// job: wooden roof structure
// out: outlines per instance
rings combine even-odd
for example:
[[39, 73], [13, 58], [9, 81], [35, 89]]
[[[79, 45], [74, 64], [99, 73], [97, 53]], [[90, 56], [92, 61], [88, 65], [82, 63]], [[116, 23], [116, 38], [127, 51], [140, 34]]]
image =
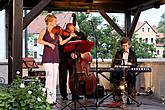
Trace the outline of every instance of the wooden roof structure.
[[[142, 11], [152, 8], [158, 8], [165, 3], [165, 0], [0, 0], [0, 10], [6, 9], [6, 41], [7, 47], [8, 69], [8, 83], [10, 84], [12, 81], [16, 77], [16, 73], [21, 75], [22, 71], [22, 51], [23, 31], [29, 24], [32, 21], [44, 10], [53, 11], [69, 11], [90, 12], [99, 12], [109, 24], [111, 24], [118, 33], [122, 36], [129, 37], [131, 38], [132, 35], [141, 12]], [[113, 20], [105, 13], [124, 13], [125, 15], [125, 29], [124, 31], [120, 29], [118, 25], [113, 22]], [[23, 15], [23, 10], [31, 10], [30, 12], [25, 15]], [[134, 17], [131, 23], [131, 15], [135, 16]]]
[[[110, 12], [123, 12], [130, 9], [134, 9], [138, 6], [140, 6], [140, 5], [144, 7], [143, 10], [145, 10], [151, 8], [156, 7], [160, 5], [164, 4], [164, 0], [51, 0], [45, 8], [45, 9], [60, 10], [81, 11], [92, 10], [105, 9], [105, 11]], [[23, 0], [23, 8], [31, 10], [37, 4], [43, 0]], [[6, 8], [10, 1], [11, 2], [16, 0], [0, 0], [0, 10]]]
[[[128, 10], [133, 10], [135, 11], [138, 6], [142, 6], [144, 8], [141, 10], [146, 10], [146, 9], [155, 7], [159, 7], [159, 5], [163, 4], [164, 1], [162, 0], [51, 0], [51, 2], [44, 8], [50, 10], [55, 10], [60, 11], [58, 10], [69, 11], [84, 11], [91, 10], [96, 11], [101, 9], [106, 11], [107, 12], [112, 12], [116, 13], [118, 12], [122, 13], [127, 11]], [[24, 9], [31, 9], [42, 0], [23, 0]]]

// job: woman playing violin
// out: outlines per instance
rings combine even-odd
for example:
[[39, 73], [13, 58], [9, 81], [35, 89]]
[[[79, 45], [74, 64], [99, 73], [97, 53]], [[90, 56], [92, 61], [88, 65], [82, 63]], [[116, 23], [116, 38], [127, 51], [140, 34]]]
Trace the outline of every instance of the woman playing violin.
[[52, 34], [52, 30], [56, 25], [56, 20], [57, 22], [56, 16], [52, 15], [47, 15], [45, 18], [45, 22], [47, 26], [45, 29], [42, 29], [39, 35], [38, 39], [38, 43], [44, 45], [43, 55], [42, 58], [42, 62], [46, 72], [46, 80], [45, 84], [47, 91], [47, 102], [51, 104], [56, 103], [56, 90], [57, 78], [59, 63], [59, 55], [58, 44], [63, 45], [69, 41], [73, 36], [70, 36], [64, 40], [62, 39], [60, 35], [53, 33]]

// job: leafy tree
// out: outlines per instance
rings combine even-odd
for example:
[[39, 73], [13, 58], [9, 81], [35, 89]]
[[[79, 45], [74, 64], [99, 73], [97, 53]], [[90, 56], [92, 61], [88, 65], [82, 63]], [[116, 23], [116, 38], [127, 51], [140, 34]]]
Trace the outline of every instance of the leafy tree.
[[[158, 28], [158, 32], [163, 33], [165, 33], [165, 13], [163, 13], [161, 17], [161, 20], [159, 21]], [[156, 44], [157, 43], [165, 44], [165, 38], [157, 38], [156, 40]], [[165, 53], [163, 53], [163, 58], [165, 58]]]
[[[101, 16], [90, 16], [86, 14], [82, 13], [78, 13], [77, 16], [78, 14], [77, 20], [81, 31], [85, 33], [88, 37], [88, 39], [93, 41], [97, 43], [97, 51], [98, 58], [112, 58], [113, 56], [116, 52], [117, 40], [119, 39], [119, 35], [115, 33], [111, 33], [114, 31], [112, 31], [113, 29], [111, 25], [103, 25], [103, 20]], [[94, 58], [96, 58], [96, 44], [95, 46], [91, 52]], [[116, 20], [115, 17], [112, 19]], [[97, 42], [96, 41], [97, 38]]]
[[156, 38], [156, 43], [158, 43], [165, 44], [165, 38]]
[[134, 34], [132, 38], [132, 46], [136, 53], [138, 59], [139, 58], [149, 58], [154, 57], [154, 56], [153, 52], [157, 50], [156, 49], [153, 44], [149, 44], [142, 40], [143, 41], [139, 41], [139, 39], [135, 36], [138, 36]]
[[[104, 48], [104, 51], [107, 51], [110, 55], [107, 57], [112, 58], [115, 56], [116, 52], [119, 47], [118, 40], [119, 42], [120, 36], [118, 33], [112, 31], [113, 29], [111, 25], [107, 25], [107, 27], [103, 30], [104, 34], [106, 37], [102, 39], [102, 44], [106, 46], [106, 48]], [[104, 54], [105, 58], [107, 58], [106, 55], [105, 56]]]
[[163, 13], [161, 17], [161, 19], [158, 24], [158, 32], [163, 33], [165, 33], [165, 13]]
[[[108, 58], [106, 59], [113, 58], [114, 57], [116, 52], [119, 48], [119, 43], [121, 36], [115, 32], [114, 31], [112, 26], [108, 24], [107, 25], [103, 25], [103, 21], [101, 16], [89, 16], [88, 14], [82, 13], [77, 13], [77, 18], [78, 24], [80, 28], [81, 31], [85, 33], [88, 37], [89, 40], [96, 42], [96, 37], [98, 42], [97, 45], [97, 52], [98, 58], [103, 58], [101, 59]], [[147, 58], [154, 57], [154, 55], [155, 54], [151, 53], [155, 51], [154, 45], [150, 44], [147, 44], [147, 43], [143, 41], [139, 41], [137, 37], [136, 39], [136, 35], [133, 35], [132, 39], [132, 43], [133, 47], [134, 48], [138, 58]], [[91, 52], [94, 59], [95, 57], [96, 59], [96, 45], [95, 45]], [[118, 21], [116, 17], [112, 17], [113, 21], [116, 23]], [[92, 23], [90, 22], [91, 20], [92, 22]]]

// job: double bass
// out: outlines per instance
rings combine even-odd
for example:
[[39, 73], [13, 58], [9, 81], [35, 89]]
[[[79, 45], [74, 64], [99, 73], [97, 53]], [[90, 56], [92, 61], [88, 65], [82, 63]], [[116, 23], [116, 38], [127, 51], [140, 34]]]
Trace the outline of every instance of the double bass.
[[[89, 72], [90, 64], [92, 60], [92, 57], [90, 53], [90, 49], [85, 51], [84, 50], [88, 48], [84, 48], [82, 53], [82, 49], [81, 51], [75, 50], [74, 46], [78, 44], [74, 44], [76, 43], [81, 43], [85, 45], [83, 46], [88, 46], [90, 41], [87, 41], [85, 38], [87, 37], [82, 35], [84, 34], [77, 33], [79, 34], [75, 33], [79, 36], [76, 37], [76, 40], [68, 42], [63, 50], [70, 53], [75, 53], [73, 52], [79, 53], [79, 56], [80, 57], [76, 58], [80, 60], [76, 63], [74, 62], [75, 60], [71, 63], [70, 61], [70, 66], [71, 64], [73, 68], [73, 72], [69, 77], [69, 87], [72, 93], [75, 93], [75, 91], [77, 95], [89, 95], [93, 93], [95, 91], [96, 87], [96, 78], [94, 73], [93, 72]], [[54, 32], [55, 33], [60, 34], [64, 36], [66, 35], [62, 34], [65, 33], [65, 30], [63, 30], [59, 27], [57, 27], [53, 30]], [[75, 27], [76, 23], [76, 16], [77, 15], [73, 14], [73, 24]], [[94, 45], [94, 44], [95, 43], [91, 42], [93, 48]], [[69, 33], [69, 34], [65, 36], [67, 36], [71, 34]], [[73, 60], [72, 58], [71, 60]]]
[[[94, 45], [94, 43], [90, 41], [82, 40], [78, 40], [76, 41], [72, 41], [67, 44], [64, 50], [73, 52], [73, 50], [78, 52], [77, 53], [79, 54], [78, 57], [74, 63], [72, 63], [73, 70], [74, 70], [72, 75], [69, 76], [69, 87], [72, 93], [75, 93], [75, 91], [77, 95], [84, 95], [86, 96], [92, 94], [96, 89], [96, 77], [94, 73], [93, 72], [89, 72], [90, 66], [91, 61], [92, 63], [92, 57], [89, 51], [91, 50], [91, 47], [86, 47], [84, 46]], [[76, 50], [73, 49], [77, 48], [76, 49]], [[80, 48], [79, 46], [80, 44]], [[79, 47], [76, 47], [77, 46]]]

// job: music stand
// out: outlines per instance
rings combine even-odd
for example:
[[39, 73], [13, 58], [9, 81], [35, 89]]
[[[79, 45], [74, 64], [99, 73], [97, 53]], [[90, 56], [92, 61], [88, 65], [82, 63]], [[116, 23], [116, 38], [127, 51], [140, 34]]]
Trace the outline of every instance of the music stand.
[[75, 52], [78, 57], [77, 57], [76, 61], [76, 65], [75, 70], [73, 74], [74, 82], [74, 89], [73, 94], [74, 92], [75, 99], [73, 100], [65, 106], [62, 108], [62, 110], [66, 108], [67, 106], [71, 107], [69, 105], [74, 102], [74, 109], [76, 110], [76, 102], [80, 104], [83, 108], [88, 109], [80, 103], [77, 99], [76, 96], [77, 96], [76, 92], [77, 84], [76, 86], [77, 81], [77, 77], [78, 71], [77, 72], [78, 68], [77, 70], [80, 55], [78, 54], [86, 52], [90, 52], [94, 45], [94, 42], [85, 40], [77, 40], [75, 41], [71, 41], [67, 43], [64, 49], [64, 52]]
[[[27, 76], [22, 77], [26, 79], [31, 78], [38, 77], [45, 86], [45, 74], [46, 74], [44, 70], [39, 70], [39, 67], [35, 61], [33, 57], [26, 57], [24, 58], [23, 58], [22, 62], [23, 60], [22, 65], [23, 69], [28, 69], [28, 76]], [[33, 70], [34, 69], [36, 70]]]
[[64, 52], [82, 52], [80, 53], [86, 52], [90, 52], [93, 47], [95, 43], [91, 41], [83, 40], [75, 40], [77, 41], [72, 41], [68, 42], [64, 49]]
[[28, 69], [28, 74], [31, 73], [33, 67], [34, 68], [39, 68], [36, 62], [35, 61], [32, 57], [27, 57], [23, 58], [23, 60], [22, 67], [26, 69]]
[[[122, 60], [123, 64], [119, 67], [121, 67], [123, 71], [123, 84], [124, 88], [122, 92], [124, 94], [122, 94], [124, 98], [126, 98], [128, 98], [123, 100], [124, 103], [124, 100], [127, 100], [127, 102], [131, 100], [130, 99], [136, 103], [138, 108], [142, 103], [137, 101], [138, 100], [136, 100], [131, 96], [128, 94], [128, 90], [126, 93], [125, 89], [127, 86], [129, 90], [130, 89], [127, 84], [127, 81], [131, 80], [129, 79], [128, 78], [126, 82], [126, 78], [128, 74], [129, 74], [127, 70], [129, 68], [130, 68], [131, 65], [125, 65], [125, 62], [123, 58]], [[135, 75], [135, 77], [136, 77], [136, 76]], [[126, 96], [127, 97], [125, 97], [125, 96]]]

